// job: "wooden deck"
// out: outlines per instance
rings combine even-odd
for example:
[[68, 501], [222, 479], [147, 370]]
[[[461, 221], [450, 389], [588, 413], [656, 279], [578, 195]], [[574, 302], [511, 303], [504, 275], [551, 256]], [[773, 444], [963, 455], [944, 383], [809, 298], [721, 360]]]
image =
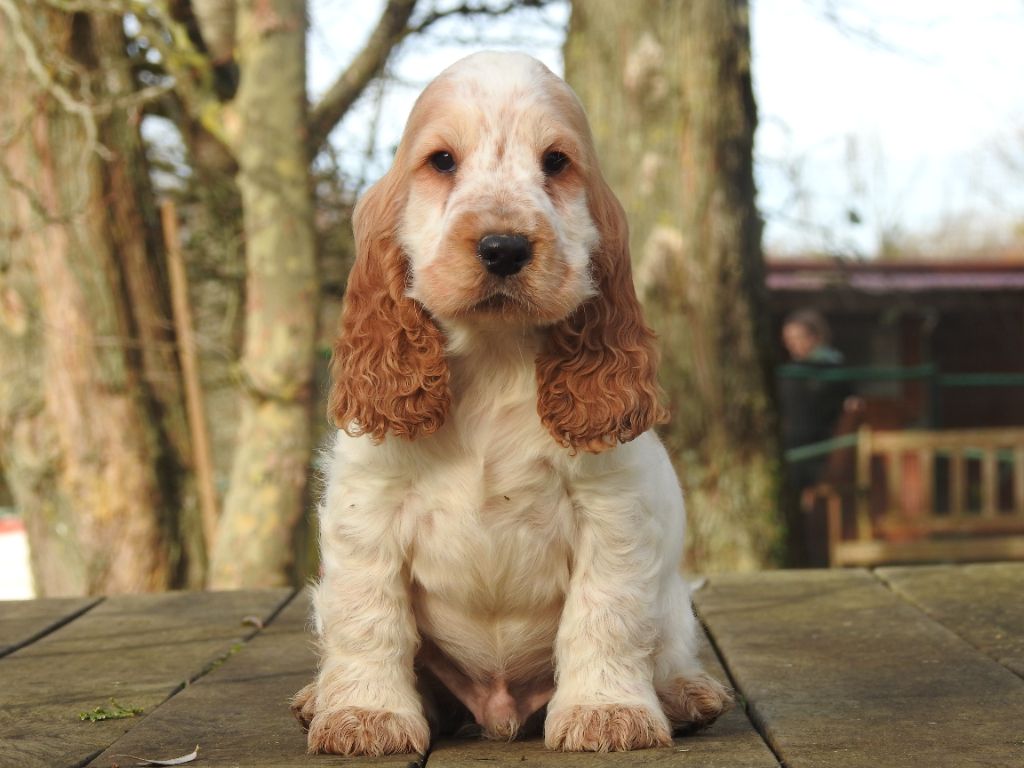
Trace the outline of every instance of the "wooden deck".
[[[440, 742], [429, 755], [357, 760], [304, 754], [305, 738], [288, 711], [287, 698], [311, 677], [314, 659], [306, 626], [308, 604], [304, 595], [281, 590], [222, 593], [175, 593], [161, 595], [0, 603], [0, 767], [9, 768], [134, 765], [126, 754], [163, 758], [183, 755], [200, 746], [195, 766], [430, 766], [436, 768], [539, 765], [563, 768], [634, 765], [697, 768], [745, 768], [843, 766], [927, 768], [1024, 765], [1024, 563], [777, 573], [711, 578], [695, 598], [714, 645], [709, 663], [723, 662], [742, 704], [704, 733], [678, 739], [671, 748], [606, 755], [549, 753], [536, 741], [498, 743], [469, 740]], [[110, 700], [143, 712], [133, 718], [84, 723], [78, 714], [110, 705]]]

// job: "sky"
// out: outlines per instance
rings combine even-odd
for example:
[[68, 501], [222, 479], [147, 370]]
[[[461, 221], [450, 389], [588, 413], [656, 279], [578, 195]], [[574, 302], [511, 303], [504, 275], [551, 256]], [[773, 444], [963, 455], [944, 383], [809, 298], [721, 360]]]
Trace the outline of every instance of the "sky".
[[[760, 208], [765, 219], [765, 247], [771, 253], [823, 252], [858, 257], [873, 256], [883, 239], [926, 238], [954, 219], [968, 238], [998, 240], [1024, 220], [1024, 0], [751, 0], [753, 80], [760, 118], [754, 158]], [[395, 79], [381, 103], [366, 97], [332, 137], [344, 167], [363, 166], [372, 123], [376, 162], [368, 175], [379, 175], [419, 89], [446, 66], [476, 49], [491, 47], [524, 49], [561, 74], [561, 48], [568, 4], [497, 21], [444, 23], [425, 40], [409, 40], [394, 59], [391, 74]], [[310, 48], [310, 90], [315, 98], [364, 42], [384, 0], [313, 0]], [[1014, 177], [997, 157], [1001, 146], [1023, 164]], [[947, 233], [930, 241], [937, 248], [952, 237]]]
[[[834, 247], [866, 253], [879, 230], [895, 227], [924, 231], [936, 228], [944, 217], [966, 214], [975, 225], [1012, 226], [1011, 219], [1024, 220], [1024, 173], [1014, 179], [994, 167], [993, 148], [1016, 138], [1017, 156], [1024, 159], [1024, 0], [859, 0], [833, 3], [844, 8], [838, 23], [821, 12], [826, 3], [803, 0], [753, 0], [752, 39], [755, 92], [761, 115], [756, 145], [762, 210], [770, 223], [766, 242], [813, 240], [799, 224], [807, 219], [838, 226]], [[807, 194], [797, 205], [788, 204], [785, 168], [799, 167]], [[864, 224], [843, 223], [852, 207]]]

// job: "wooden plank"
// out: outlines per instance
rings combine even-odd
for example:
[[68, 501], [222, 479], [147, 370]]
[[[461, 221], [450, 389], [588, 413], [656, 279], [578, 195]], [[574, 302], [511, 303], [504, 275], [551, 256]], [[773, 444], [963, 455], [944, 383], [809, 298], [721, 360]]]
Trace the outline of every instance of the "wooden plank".
[[884, 564], [934, 563], [964, 561], [1024, 560], [1024, 536], [1006, 536], [986, 538], [943, 539], [904, 541], [845, 541], [837, 544], [835, 561], [837, 565], [852, 566], [870, 566]]
[[90, 763], [98, 768], [107, 768], [124, 753], [148, 756], [186, 754], [199, 744], [202, 766], [244, 766], [248, 768], [286, 768], [315, 765], [348, 765], [400, 768], [420, 765], [423, 759], [414, 755], [356, 759], [322, 755], [313, 757], [306, 754], [306, 736], [289, 710], [289, 697], [312, 679], [316, 664], [308, 622], [309, 602], [305, 593], [291, 602], [279, 616], [260, 634], [211, 673], [171, 699]]
[[878, 569], [876, 573], [890, 585], [893, 590], [919, 607], [935, 620], [958, 634], [974, 646], [1024, 678], [1024, 563], [993, 563], [961, 566], [903, 567]]
[[766, 572], [752, 576], [716, 576], [695, 598], [705, 622], [761, 730], [785, 764], [797, 768], [959, 768], [1024, 764], [1021, 724], [1024, 720], [1024, 681], [985, 656], [888, 589], [867, 571]]
[[[280, 589], [242, 592], [174, 593], [110, 597], [75, 621], [0, 660], [0, 765], [55, 768], [81, 765], [149, 715], [154, 708], [258, 630], [242, 623], [248, 615], [268, 620], [292, 592]], [[142, 707], [143, 715], [133, 718], [83, 723], [78, 714], [109, 705], [112, 698], [125, 707]]]
[[[544, 747], [542, 738], [538, 737], [508, 743], [469, 739], [453, 739], [444, 741], [433, 748], [428, 761], [428, 768], [478, 768], [482, 765], [542, 766], [546, 768], [604, 768], [608, 766], [676, 766], [680, 768], [777, 768], [778, 761], [750, 723], [742, 706], [738, 705], [706, 730], [692, 735], [677, 737], [671, 747], [620, 753], [572, 753], [552, 752]], [[706, 669], [720, 680], [727, 681], [727, 677], [712, 649], [707, 645], [702, 656]]]
[[965, 517], [954, 519], [947, 517], [927, 517], [907, 523], [899, 521], [881, 520], [878, 527], [883, 536], [887, 535], [912, 533], [924, 536], [933, 534], [956, 535], [1001, 535], [1024, 534], [1024, 516], [999, 515], [991, 519], [984, 519], [977, 517]]
[[892, 450], [912, 450], [924, 447], [941, 450], [983, 449], [990, 445], [1007, 446], [1024, 445], [1024, 428], [993, 428], [991, 429], [963, 429], [936, 431], [924, 430], [879, 431], [871, 429], [872, 450], [877, 452]]
[[38, 639], [77, 617], [99, 602], [102, 598], [57, 598], [33, 600], [0, 601], [0, 658]]

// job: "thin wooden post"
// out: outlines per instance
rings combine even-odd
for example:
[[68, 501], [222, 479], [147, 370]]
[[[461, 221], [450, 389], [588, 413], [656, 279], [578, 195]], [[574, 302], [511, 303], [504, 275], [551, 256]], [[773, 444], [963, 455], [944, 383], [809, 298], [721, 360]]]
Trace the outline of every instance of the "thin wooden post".
[[901, 448], [896, 447], [887, 451], [885, 455], [886, 465], [886, 514], [893, 520], [905, 520], [907, 516], [905, 493], [903, 478], [904, 474], [903, 470], [904, 452]]
[[200, 381], [184, 260], [181, 253], [176, 208], [172, 200], [164, 200], [161, 204], [161, 216], [167, 256], [174, 323], [185, 388], [187, 414], [192, 441], [204, 536], [207, 553], [212, 551], [215, 538], [218, 515], [211, 449], [203, 401], [203, 392]]
[[842, 565], [839, 554], [842, 540], [842, 498], [834, 489], [828, 486], [819, 486], [819, 494], [823, 496], [826, 503], [827, 517], [828, 563], [830, 567], [836, 567]]
[[998, 502], [997, 485], [998, 474], [997, 469], [997, 449], [993, 446], [989, 446], [983, 449], [982, 458], [981, 490], [982, 508], [982, 516], [988, 518], [995, 517], [997, 513]]
[[934, 465], [935, 461], [934, 452], [931, 448], [924, 448], [917, 452], [917, 458], [919, 462], [920, 498], [920, 509], [916, 510], [918, 519], [925, 519], [934, 515], [935, 502], [934, 497]]
[[856, 519], [856, 529], [857, 539], [861, 541], [869, 541], [872, 537], [872, 528], [870, 516], [871, 466], [872, 447], [871, 442], [872, 431], [868, 426], [864, 425], [858, 430], [857, 455]]
[[1014, 449], [1013, 481], [1014, 485], [1014, 514], [1024, 517], [1024, 447], [1019, 446]]

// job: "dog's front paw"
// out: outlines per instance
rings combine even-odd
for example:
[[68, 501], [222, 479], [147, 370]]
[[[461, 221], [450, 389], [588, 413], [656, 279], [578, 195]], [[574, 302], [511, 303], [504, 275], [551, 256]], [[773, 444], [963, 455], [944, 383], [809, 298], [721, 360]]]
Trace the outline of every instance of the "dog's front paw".
[[549, 713], [545, 725], [545, 743], [548, 748], [566, 751], [622, 751], [670, 745], [671, 739], [668, 724], [663, 714], [638, 705], [577, 705]]
[[293, 714], [305, 730], [309, 730], [308, 729], [315, 713], [316, 683], [314, 682], [305, 686], [296, 693], [292, 698], [290, 702], [290, 708]]
[[316, 712], [309, 723], [308, 748], [309, 753], [330, 753], [342, 755], [373, 755], [425, 753], [429, 743], [429, 728], [424, 716], [414, 713], [397, 713], [385, 710], [356, 707], [348, 707], [332, 711]]
[[733, 705], [733, 698], [728, 689], [716, 680], [704, 674], [689, 679], [678, 678], [665, 688], [659, 688], [658, 695], [665, 713], [675, 728], [686, 731], [693, 731], [710, 725]]

